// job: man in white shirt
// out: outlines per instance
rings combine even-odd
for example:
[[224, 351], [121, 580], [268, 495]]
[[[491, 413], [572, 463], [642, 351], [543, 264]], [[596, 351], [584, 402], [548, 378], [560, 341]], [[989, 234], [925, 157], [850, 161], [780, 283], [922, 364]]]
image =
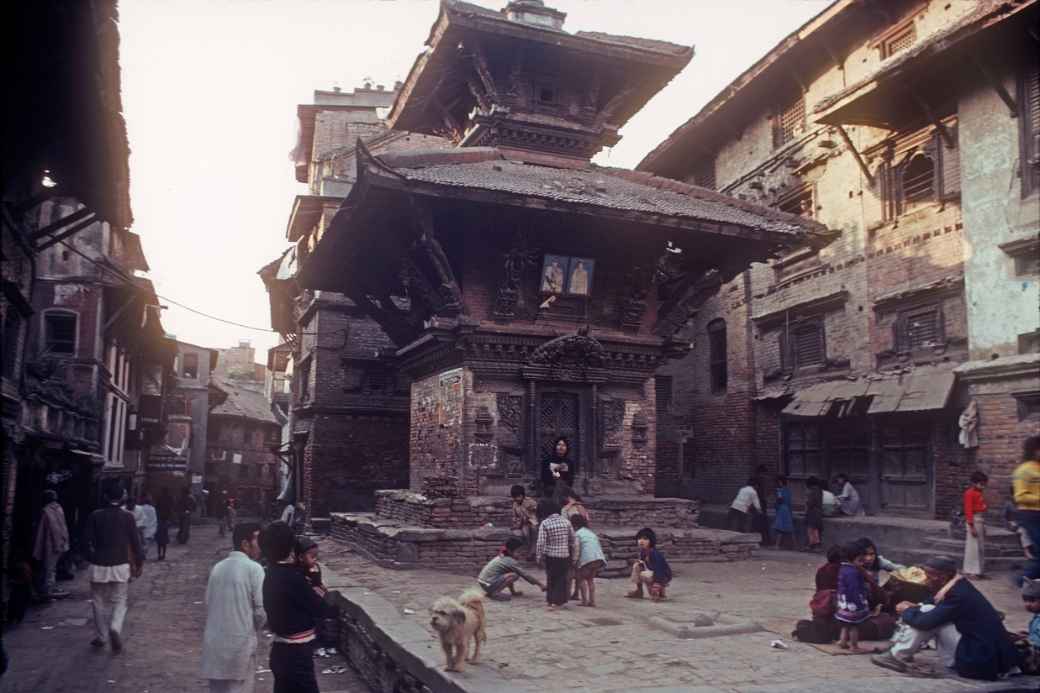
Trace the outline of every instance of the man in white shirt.
[[738, 492], [730, 507], [728, 515], [729, 526], [731, 530], [741, 532], [748, 532], [749, 521], [753, 513], [760, 513], [762, 509], [760, 499], [755, 488], [756, 478], [751, 478]]
[[235, 547], [226, 558], [216, 564], [210, 574], [206, 592], [207, 616], [202, 652], [201, 675], [208, 680], [210, 693], [253, 693], [255, 683], [257, 632], [266, 620], [262, 592], [265, 571], [257, 561], [260, 556], [259, 537], [261, 527], [255, 523], [243, 523], [234, 527], [232, 537]]

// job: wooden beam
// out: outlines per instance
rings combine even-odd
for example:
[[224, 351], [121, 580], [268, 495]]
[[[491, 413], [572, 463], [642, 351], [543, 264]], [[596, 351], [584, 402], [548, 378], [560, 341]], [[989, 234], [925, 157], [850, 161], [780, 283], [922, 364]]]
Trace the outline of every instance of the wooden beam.
[[912, 89], [909, 93], [913, 99], [918, 105], [926, 116], [927, 120], [935, 126], [943, 140], [947, 148], [952, 149], [956, 148], [956, 143], [953, 139], [952, 135], [942, 122], [934, 113], [930, 106], [916, 90]]
[[875, 184], [875, 179], [850, 137], [842, 125], [837, 125], [836, 127], [842, 139], [853, 155], [861, 171], [872, 188]]
[[466, 81], [469, 90], [476, 101], [480, 110], [486, 113], [491, 111], [491, 104], [482, 88], [473, 80], [471, 79]]
[[477, 42], [472, 45], [472, 51], [473, 65], [489, 99], [493, 102], [499, 102], [496, 86], [490, 71], [485, 53], [482, 44]]
[[1016, 101], [1007, 90], [1005, 86], [981, 60], [974, 58], [973, 63], [986, 81], [994, 90], [1008, 108], [1010, 117], [1013, 118], [1018, 118], [1018, 107]]
[[41, 252], [91, 225], [98, 220], [92, 214], [88, 218], [63, 230], [55, 235], [51, 236], [35, 246], [36, 252]]
[[65, 216], [32, 233], [30, 238], [34, 241], [44, 236], [51, 235], [67, 225], [77, 222], [85, 217], [94, 214], [92, 209], [85, 207]]

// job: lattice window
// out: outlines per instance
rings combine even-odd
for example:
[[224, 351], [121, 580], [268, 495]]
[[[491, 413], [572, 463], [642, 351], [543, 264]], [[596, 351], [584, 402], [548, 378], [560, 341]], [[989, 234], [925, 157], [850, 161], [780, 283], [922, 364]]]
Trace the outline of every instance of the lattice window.
[[820, 426], [811, 424], [792, 424], [784, 427], [784, 449], [785, 465], [788, 474], [795, 477], [804, 478], [810, 476], [825, 476], [824, 461], [824, 447], [822, 442]]
[[912, 46], [916, 41], [917, 37], [915, 25], [912, 20], [899, 27], [879, 42], [879, 48], [882, 59], [886, 59]]
[[727, 333], [725, 321], [721, 319], [715, 319], [707, 326], [709, 347], [709, 362], [711, 391], [715, 393], [723, 392], [727, 389], [728, 379], [727, 356]]
[[779, 108], [774, 118], [774, 147], [779, 147], [792, 141], [803, 132], [805, 124], [805, 102], [803, 94], [799, 94], [795, 99]]
[[943, 318], [942, 312], [938, 306], [930, 306], [905, 311], [901, 313], [894, 326], [895, 332], [895, 342], [898, 351], [903, 352], [935, 347], [942, 344], [945, 340]]

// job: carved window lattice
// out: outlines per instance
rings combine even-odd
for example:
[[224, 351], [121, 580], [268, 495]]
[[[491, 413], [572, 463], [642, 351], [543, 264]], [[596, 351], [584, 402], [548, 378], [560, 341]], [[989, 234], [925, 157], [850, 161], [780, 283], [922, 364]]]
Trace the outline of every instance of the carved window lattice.
[[915, 23], [912, 20], [897, 29], [879, 43], [879, 49], [881, 53], [881, 58], [886, 59], [910, 47], [915, 43], [917, 38]]
[[804, 131], [805, 123], [805, 102], [804, 95], [799, 93], [794, 99], [780, 106], [774, 116], [774, 126], [773, 131], [774, 147], [780, 147], [794, 140]]

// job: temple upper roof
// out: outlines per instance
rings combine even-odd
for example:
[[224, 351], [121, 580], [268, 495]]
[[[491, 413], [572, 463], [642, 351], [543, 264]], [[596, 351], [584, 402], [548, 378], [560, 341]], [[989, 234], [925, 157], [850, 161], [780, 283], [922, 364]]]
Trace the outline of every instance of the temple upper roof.
[[427, 40], [427, 50], [417, 58], [388, 117], [392, 128], [447, 136], [460, 146], [493, 146], [550, 153], [558, 156], [587, 160], [605, 146], [618, 142], [618, 129], [691, 60], [694, 48], [667, 42], [595, 32], [569, 33], [562, 29], [564, 15], [536, 0], [513, 0], [500, 12], [457, 0], [442, 0], [440, 12]]

